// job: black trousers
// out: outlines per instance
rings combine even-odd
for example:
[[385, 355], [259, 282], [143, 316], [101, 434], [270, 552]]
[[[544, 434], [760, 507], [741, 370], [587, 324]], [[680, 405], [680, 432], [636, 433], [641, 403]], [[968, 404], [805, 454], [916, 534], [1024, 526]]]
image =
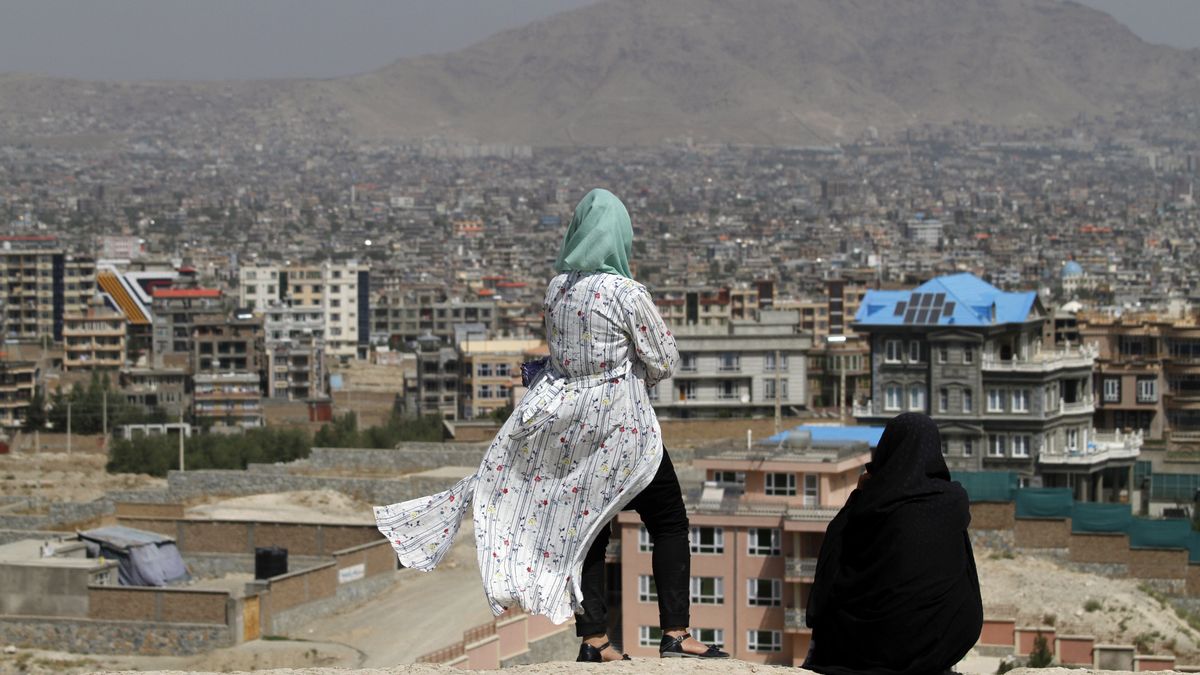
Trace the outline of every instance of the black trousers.
[[[668, 454], [664, 448], [661, 464], [652, 482], [624, 509], [637, 511], [653, 542], [652, 569], [657, 590], [661, 628], [686, 628], [690, 623], [690, 553], [689, 524], [678, 478]], [[576, 632], [579, 637], [606, 633], [608, 629], [608, 611], [606, 599], [605, 553], [610, 537], [610, 527], [604, 527], [585, 556], [580, 583], [583, 596], [583, 615], [576, 615]], [[623, 593], [637, 593], [637, 588], [623, 589]]]

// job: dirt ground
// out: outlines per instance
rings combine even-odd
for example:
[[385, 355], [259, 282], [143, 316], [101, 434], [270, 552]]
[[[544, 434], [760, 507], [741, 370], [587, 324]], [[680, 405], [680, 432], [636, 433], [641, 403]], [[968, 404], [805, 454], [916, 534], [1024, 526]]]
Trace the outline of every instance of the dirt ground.
[[287, 522], [357, 524], [374, 524], [371, 505], [339, 492], [327, 490], [302, 491], [254, 495], [220, 500], [190, 507], [186, 511], [186, 516], [209, 519], [232, 520], [269, 520], [275, 522]]
[[166, 480], [137, 474], [108, 474], [105, 470], [107, 459], [103, 454], [53, 453], [0, 455], [0, 495], [41, 497], [52, 500], [84, 502], [102, 498], [108, 491], [166, 487]]

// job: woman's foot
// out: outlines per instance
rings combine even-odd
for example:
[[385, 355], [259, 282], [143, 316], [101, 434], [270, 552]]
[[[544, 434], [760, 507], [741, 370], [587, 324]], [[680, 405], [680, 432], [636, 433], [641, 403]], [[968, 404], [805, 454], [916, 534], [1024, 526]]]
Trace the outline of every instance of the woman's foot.
[[579, 654], [576, 662], [606, 662], [622, 660], [630, 660], [629, 656], [618, 651], [611, 644], [606, 635], [585, 638], [581, 645]]
[[728, 658], [729, 654], [714, 647], [708, 646], [696, 640], [684, 629], [666, 630], [660, 643], [660, 657], [667, 658], [673, 657], [694, 658]]

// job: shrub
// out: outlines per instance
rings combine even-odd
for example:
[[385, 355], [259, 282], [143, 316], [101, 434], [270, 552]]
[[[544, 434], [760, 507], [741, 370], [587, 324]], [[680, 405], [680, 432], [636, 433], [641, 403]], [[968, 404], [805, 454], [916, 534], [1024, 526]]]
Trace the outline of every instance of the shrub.
[[1029, 656], [1027, 666], [1031, 668], [1044, 668], [1050, 666], [1052, 661], [1053, 657], [1048, 645], [1048, 642], [1044, 635], [1039, 631], [1035, 637], [1032, 650]]
[[1093, 612], [1098, 610], [1102, 608], [1102, 604], [1099, 600], [1093, 599], [1089, 599], [1085, 602], [1084, 607], [1085, 611], [1089, 612]]

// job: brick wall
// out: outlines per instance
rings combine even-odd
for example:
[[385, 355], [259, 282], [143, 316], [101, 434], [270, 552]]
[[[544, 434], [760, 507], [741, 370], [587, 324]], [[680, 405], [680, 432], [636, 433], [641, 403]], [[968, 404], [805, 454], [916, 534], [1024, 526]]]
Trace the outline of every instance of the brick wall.
[[166, 503], [162, 504], [150, 503], [116, 502], [115, 507], [116, 516], [126, 516], [173, 519], [183, 518], [185, 514], [185, 506], [180, 503]]
[[1187, 568], [1186, 585], [1186, 589], [1188, 597], [1200, 597], [1200, 563], [1189, 563]]
[[397, 561], [390, 543], [383, 539], [379, 539], [378, 541], [339, 551], [334, 554], [337, 569], [341, 570], [360, 564], [364, 565], [365, 577], [370, 577], [380, 574], [389, 573], [397, 570]]
[[100, 586], [93, 586], [88, 588], [89, 602], [89, 618], [99, 620], [136, 621], [170, 623], [205, 624], [226, 624], [229, 593], [222, 591], [175, 589], [165, 588], [140, 588]]
[[1129, 551], [1128, 535], [1121, 533], [1071, 533], [1069, 540], [1070, 551], [1069, 558], [1072, 562], [1083, 563], [1128, 564], [1129, 560]]
[[233, 645], [233, 633], [227, 625], [170, 624], [161, 622], [111, 621], [99, 621], [87, 619], [49, 619], [33, 617], [0, 617], [0, 643], [33, 649], [52, 649], [85, 654], [125, 654], [178, 656], [199, 654]]
[[271, 613], [277, 613], [307, 603], [330, 597], [336, 592], [337, 582], [337, 563], [331, 562], [321, 566], [272, 578], [269, 584], [268, 602]]
[[1014, 543], [1017, 548], [1029, 548], [1033, 549], [1048, 548], [1068, 548], [1070, 541], [1070, 519], [1027, 519], [1017, 518], [1014, 523]]
[[1129, 555], [1128, 572], [1130, 577], [1142, 579], [1187, 579], [1189, 570], [1187, 550], [1157, 549], [1129, 549]]
[[1015, 504], [1011, 502], [971, 502], [970, 507], [971, 518], [970, 529], [975, 530], [1006, 530], [1013, 529], [1015, 520]]
[[332, 525], [317, 523], [274, 523], [210, 520], [171, 519], [130, 516], [121, 516], [116, 521], [122, 525], [152, 531], [174, 538], [181, 551], [188, 553], [216, 553], [237, 554], [252, 553], [256, 547], [279, 546], [288, 549], [290, 555], [303, 556], [328, 556], [337, 551], [367, 543], [384, 541], [374, 525]]
[[990, 619], [985, 617], [978, 644], [988, 646], [1013, 646], [1015, 642], [1015, 619]]

